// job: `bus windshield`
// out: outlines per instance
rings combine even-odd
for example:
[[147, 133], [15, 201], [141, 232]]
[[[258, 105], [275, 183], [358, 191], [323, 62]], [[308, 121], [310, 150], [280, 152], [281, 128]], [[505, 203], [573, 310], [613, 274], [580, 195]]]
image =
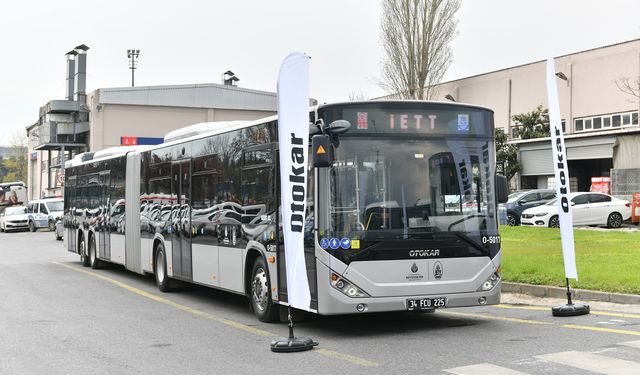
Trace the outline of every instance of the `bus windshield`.
[[437, 249], [440, 257], [489, 256], [492, 248], [485, 245], [487, 236], [497, 236], [494, 193], [493, 143], [487, 139], [464, 137], [442, 139], [344, 138], [334, 150], [334, 161], [328, 172], [328, 213], [319, 224], [319, 239], [341, 239], [340, 249], [334, 249], [329, 245], [328, 250], [345, 261], [365, 259], [393, 259], [400, 256], [391, 254], [394, 250], [413, 249]]

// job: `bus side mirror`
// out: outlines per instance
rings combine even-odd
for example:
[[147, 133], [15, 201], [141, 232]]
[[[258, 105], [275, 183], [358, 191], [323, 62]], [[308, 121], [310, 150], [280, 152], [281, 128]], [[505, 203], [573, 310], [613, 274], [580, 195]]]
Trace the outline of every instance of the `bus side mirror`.
[[498, 203], [506, 203], [508, 200], [508, 187], [507, 180], [506, 176], [500, 175], [496, 175], [496, 187], [497, 197]]
[[320, 168], [329, 167], [331, 166], [330, 149], [330, 136], [321, 134], [312, 136], [313, 167]]

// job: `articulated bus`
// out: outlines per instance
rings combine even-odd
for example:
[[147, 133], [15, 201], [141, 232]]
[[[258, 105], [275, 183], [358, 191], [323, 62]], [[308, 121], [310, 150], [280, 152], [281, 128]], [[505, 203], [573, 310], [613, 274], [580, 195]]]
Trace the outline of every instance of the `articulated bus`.
[[[321, 133], [328, 137], [330, 162], [321, 166], [310, 156], [304, 233], [304, 249], [311, 300], [308, 310], [323, 315], [410, 310], [419, 311], [500, 303], [500, 248], [496, 203], [506, 200], [506, 179], [495, 174], [495, 157], [493, 111], [485, 108], [463, 104], [417, 101], [364, 101], [321, 105], [310, 108], [310, 135]], [[169, 291], [176, 281], [199, 284], [247, 296], [258, 320], [277, 321], [281, 306], [287, 306], [286, 267], [280, 211], [277, 120], [276, 116], [256, 121], [201, 124], [168, 134], [163, 144], [141, 148], [117, 148], [96, 152], [89, 161], [77, 157], [66, 164], [64, 243], [68, 251], [79, 254], [83, 265], [98, 268], [107, 261], [141, 274], [154, 274], [159, 290]]]

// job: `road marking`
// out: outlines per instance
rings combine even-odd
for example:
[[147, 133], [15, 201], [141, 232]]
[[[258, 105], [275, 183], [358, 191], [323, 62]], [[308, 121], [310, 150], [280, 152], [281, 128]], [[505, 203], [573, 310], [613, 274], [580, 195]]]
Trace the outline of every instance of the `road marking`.
[[183, 311], [239, 329], [263, 337], [279, 337], [274, 333], [252, 327], [244, 324], [219, 317], [215, 315], [180, 304], [167, 299], [134, 287], [124, 283], [99, 274], [82, 269], [57, 262], [51, 262], [54, 264], [82, 273], [86, 274], [110, 283], [126, 290], [157, 302], [162, 303]]
[[623, 330], [619, 329], [608, 328], [588, 326], [566, 324], [560, 326], [563, 328], [575, 329], [582, 330], [586, 330], [602, 332], [622, 334], [629, 335], [640, 336], [640, 332], [638, 331]]
[[504, 367], [498, 366], [488, 363], [482, 363], [468, 366], [460, 367], [450, 369], [446, 369], [443, 371], [458, 375], [482, 375], [486, 374], [499, 375], [526, 375], [528, 374], [518, 371], [509, 369]]
[[[549, 311], [550, 307], [535, 306], [525, 305], [510, 305], [501, 304], [497, 305], [492, 305], [493, 307], [505, 309], [520, 309], [524, 310], [545, 311]], [[621, 313], [598, 311], [593, 311], [589, 311], [591, 315], [598, 315], [616, 317], [629, 318], [640, 319], [640, 314]]]
[[632, 341], [628, 342], [621, 343], [618, 345], [622, 345], [630, 347], [639, 348], [640, 350], [640, 341]]
[[315, 348], [313, 351], [321, 354], [339, 359], [348, 362], [365, 367], [377, 367], [381, 364], [367, 360], [344, 353], [338, 352], [330, 349], [324, 348]]
[[541, 321], [534, 320], [513, 318], [487, 315], [472, 313], [465, 313], [459, 312], [445, 311], [439, 310], [438, 313], [449, 315], [465, 317], [478, 318], [484, 319], [499, 320], [513, 322], [528, 324], [539, 325], [552, 325], [553, 323]]
[[614, 358], [606, 356], [589, 353], [574, 351], [568, 351], [538, 356], [536, 358], [577, 368], [602, 374], [629, 375], [636, 375], [640, 373], [640, 363], [631, 361]]
[[[210, 320], [250, 333], [263, 337], [281, 338], [281, 336], [268, 331], [252, 327], [248, 325], [224, 318], [199, 310], [174, 302], [170, 300], [134, 287], [124, 283], [96, 273], [76, 267], [53, 261], [51, 263], [97, 278], [141, 296], [192, 314]], [[317, 347], [312, 351], [326, 356], [338, 359], [357, 365], [367, 367], [376, 367], [381, 364], [361, 358], [329, 349]]]

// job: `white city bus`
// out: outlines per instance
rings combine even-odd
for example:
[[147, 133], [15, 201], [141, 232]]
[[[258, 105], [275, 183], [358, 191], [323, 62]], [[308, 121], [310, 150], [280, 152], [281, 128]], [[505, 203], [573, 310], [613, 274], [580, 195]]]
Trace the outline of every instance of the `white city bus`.
[[[311, 301], [308, 310], [322, 315], [445, 308], [494, 304], [500, 301], [500, 241], [496, 211], [498, 201], [506, 200], [506, 179], [495, 174], [495, 161], [493, 112], [481, 107], [451, 103], [412, 101], [366, 101], [319, 105], [310, 110], [310, 134], [322, 133], [330, 139], [328, 167], [309, 161], [304, 247]], [[114, 149], [96, 153], [91, 160], [66, 162], [64, 238], [67, 250], [79, 254], [84, 265], [97, 268], [104, 262], [121, 264], [133, 272], [154, 274], [160, 290], [169, 291], [174, 280], [204, 285], [248, 296], [257, 319], [268, 322], [278, 318], [279, 307], [288, 305], [283, 240], [279, 215], [279, 185], [277, 116], [250, 122], [213, 123], [189, 128], [169, 135], [163, 144], [143, 149]]]

